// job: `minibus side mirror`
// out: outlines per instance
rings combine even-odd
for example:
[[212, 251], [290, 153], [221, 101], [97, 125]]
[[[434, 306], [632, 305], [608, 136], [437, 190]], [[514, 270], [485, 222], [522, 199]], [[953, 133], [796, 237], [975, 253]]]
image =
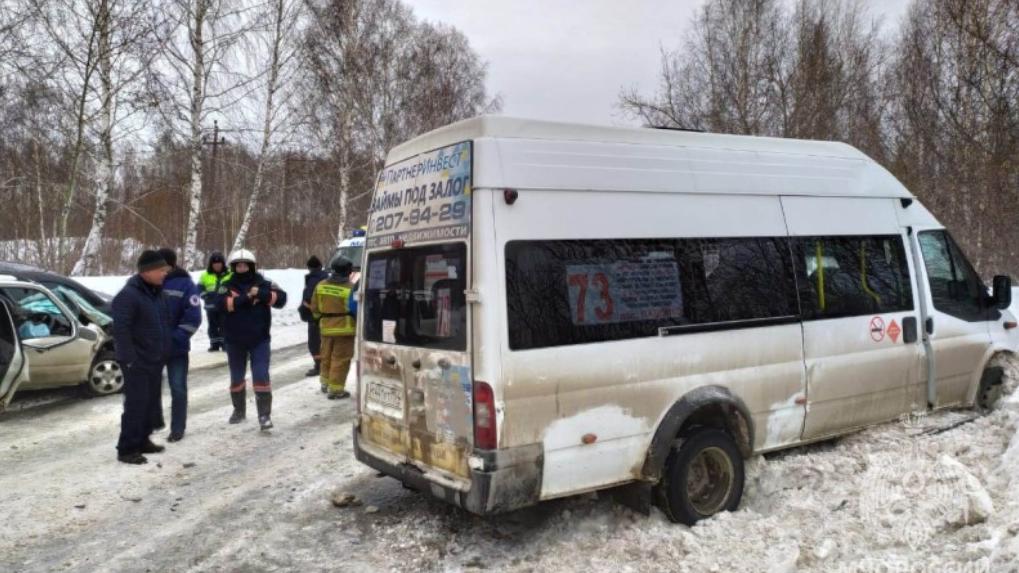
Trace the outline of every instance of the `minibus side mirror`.
[[996, 275], [993, 280], [992, 296], [993, 300], [993, 305], [998, 309], [1006, 309], [1011, 305], [1012, 299], [1011, 280], [1009, 276], [1005, 275]]

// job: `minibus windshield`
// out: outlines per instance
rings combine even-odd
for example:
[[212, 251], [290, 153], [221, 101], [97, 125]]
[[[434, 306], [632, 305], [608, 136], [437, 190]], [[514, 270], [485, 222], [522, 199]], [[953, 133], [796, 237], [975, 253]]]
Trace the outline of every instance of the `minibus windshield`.
[[362, 303], [364, 315], [364, 336], [367, 341], [446, 350], [466, 350], [466, 245], [462, 243], [451, 243], [368, 254], [367, 275]]

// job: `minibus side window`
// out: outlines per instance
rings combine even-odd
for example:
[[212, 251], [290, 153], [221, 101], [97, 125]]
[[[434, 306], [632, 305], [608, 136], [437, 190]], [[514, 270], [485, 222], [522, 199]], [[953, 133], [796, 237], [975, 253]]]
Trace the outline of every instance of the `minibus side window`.
[[975, 270], [949, 235], [943, 231], [928, 231], [919, 233], [919, 242], [927, 271], [933, 305], [937, 310], [967, 321], [979, 321], [988, 320], [988, 310], [984, 302], [986, 289]]
[[795, 290], [787, 243], [784, 238], [710, 239], [695, 241], [682, 241], [688, 245], [686, 259], [691, 265], [698, 266], [694, 276], [703, 277], [705, 295], [696, 298], [706, 309], [699, 313], [704, 322], [725, 322], [791, 316], [797, 315]]
[[719, 239], [625, 239], [603, 240], [514, 241], [506, 245], [506, 281], [509, 341], [511, 349], [518, 350], [691, 332], [709, 329], [744, 328], [798, 320], [794, 277], [786, 238], [723, 238]]
[[805, 320], [825, 319], [913, 310], [913, 301], [904, 246], [900, 235], [882, 236], [821, 237], [797, 238], [794, 243], [798, 264], [798, 277], [802, 314]]

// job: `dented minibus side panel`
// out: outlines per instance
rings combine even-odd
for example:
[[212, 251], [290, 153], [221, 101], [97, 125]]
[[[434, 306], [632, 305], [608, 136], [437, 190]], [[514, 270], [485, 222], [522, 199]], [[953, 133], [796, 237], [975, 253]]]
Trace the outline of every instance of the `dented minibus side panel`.
[[[783, 206], [793, 242], [802, 246], [796, 254], [800, 281], [814, 282], [802, 290], [801, 304], [817, 314], [804, 316], [804, 342], [807, 377], [807, 413], [804, 439], [813, 439], [846, 431], [848, 429], [893, 419], [911, 409], [909, 391], [923, 376], [923, 348], [919, 339], [904, 336], [904, 327], [910, 320], [914, 326], [919, 324], [919, 302], [914, 294], [907, 233], [895, 217], [900, 201], [886, 198], [844, 198], [782, 197]], [[834, 301], [829, 283], [847, 280], [861, 284], [862, 301]], [[814, 239], [820, 236], [840, 237], [838, 242]]]

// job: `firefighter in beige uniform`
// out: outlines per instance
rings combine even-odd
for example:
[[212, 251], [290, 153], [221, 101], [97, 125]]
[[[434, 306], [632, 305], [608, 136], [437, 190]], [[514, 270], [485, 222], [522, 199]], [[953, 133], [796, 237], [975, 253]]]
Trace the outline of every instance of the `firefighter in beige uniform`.
[[354, 289], [350, 282], [353, 265], [351, 261], [341, 256], [336, 256], [330, 264], [332, 272], [328, 278], [318, 283], [311, 300], [311, 308], [313, 319], [318, 320], [322, 339], [321, 348], [321, 384], [327, 388], [329, 400], [350, 397], [344, 386], [354, 349], [355, 321], [357, 303], [353, 296]]

